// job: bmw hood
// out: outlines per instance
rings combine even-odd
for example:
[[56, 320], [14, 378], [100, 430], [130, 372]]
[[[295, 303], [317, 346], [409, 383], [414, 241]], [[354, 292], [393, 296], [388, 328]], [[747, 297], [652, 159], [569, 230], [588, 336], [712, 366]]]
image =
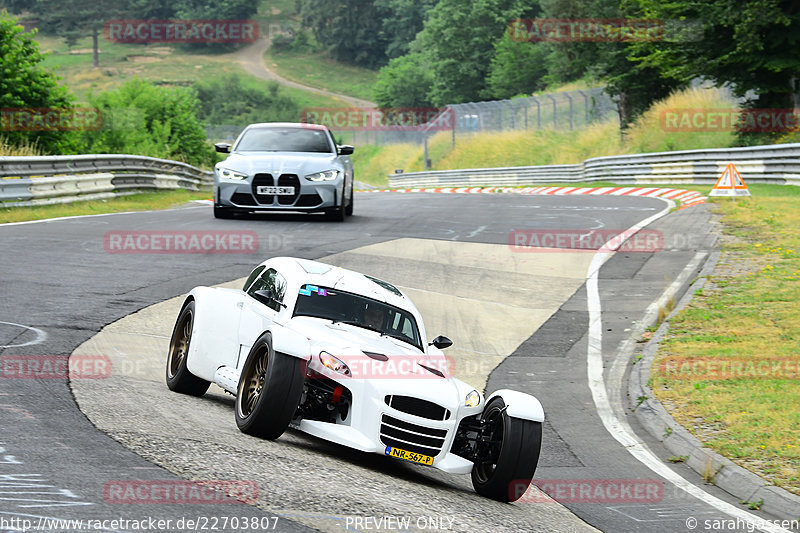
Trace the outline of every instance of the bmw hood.
[[302, 178], [307, 175], [322, 171], [334, 169], [343, 170], [342, 165], [337, 160], [337, 156], [329, 153], [266, 152], [248, 152], [247, 155], [235, 153], [231, 155], [216, 166], [244, 173], [250, 176], [260, 173], [268, 173], [276, 176], [282, 174], [295, 174]]

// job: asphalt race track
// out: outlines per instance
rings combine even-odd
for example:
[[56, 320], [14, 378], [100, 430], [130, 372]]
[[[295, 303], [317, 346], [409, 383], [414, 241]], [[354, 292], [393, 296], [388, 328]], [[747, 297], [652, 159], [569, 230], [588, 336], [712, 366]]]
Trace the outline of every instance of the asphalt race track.
[[[279, 215], [215, 221], [208, 206], [195, 205], [168, 211], [109, 215], [0, 226], [3, 277], [0, 304], [0, 354], [5, 362], [14, 356], [55, 356], [63, 360], [79, 348], [114, 361], [112, 374], [95, 380], [15, 379], [2, 368], [0, 390], [0, 531], [21, 530], [15, 519], [42, 523], [47, 518], [96, 520], [152, 518], [171, 521], [169, 529], [204, 529], [186, 522], [236, 516], [258, 521], [258, 529], [287, 531], [398, 530], [398, 519], [410, 519], [408, 530], [495, 531], [689, 531], [687, 520], [730, 519], [720, 501], [743, 507], [681, 464], [667, 467], [710, 495], [704, 502], [676, 487], [635, 457], [605, 427], [620, 417], [657, 458], [670, 455], [628, 416], [627, 400], [617, 384], [616, 355], [648, 308], [686, 268], [695, 276], [715, 242], [705, 204], [670, 213], [647, 226], [663, 235], [663, 250], [615, 253], [596, 272], [596, 282], [585, 282], [595, 254], [548, 251], [517, 253], [508, 248], [512, 230], [624, 230], [665, 210], [664, 200], [607, 196], [554, 196], [358, 193], [354, 217], [341, 224], [303, 215]], [[455, 476], [331, 445], [292, 430], [273, 443], [239, 434], [233, 421], [232, 398], [212, 390], [201, 400], [169, 393], [163, 383], [163, 343], [171, 330], [177, 298], [197, 285], [215, 285], [245, 277], [256, 263], [278, 254], [321, 259], [379, 275], [407, 289], [426, 317], [429, 332], [451, 336], [458, 376], [489, 391], [507, 387], [535, 394], [543, 403], [547, 419], [543, 451], [534, 481], [633, 480], [662, 488], [656, 497], [628, 503], [561, 499], [563, 504], [532, 498], [503, 505], [474, 495], [468, 476]], [[256, 483], [259, 497], [252, 504], [208, 503], [136, 505], [121, 503], [108, 496], [109, 485], [130, 480], [245, 480]], [[258, 234], [257, 254], [108, 253], [105, 238], [109, 231], [252, 231]], [[89, 344], [108, 324], [115, 344]], [[103, 530], [131, 530], [130, 525], [107, 522]], [[598, 401], [607, 397], [611, 409], [598, 413]], [[600, 367], [600, 384], [587, 378]]]

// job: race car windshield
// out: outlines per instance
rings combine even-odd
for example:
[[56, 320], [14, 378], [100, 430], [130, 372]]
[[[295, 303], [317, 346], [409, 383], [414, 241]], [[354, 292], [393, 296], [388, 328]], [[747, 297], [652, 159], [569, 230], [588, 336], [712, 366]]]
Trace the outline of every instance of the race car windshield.
[[422, 349], [416, 321], [411, 313], [394, 306], [356, 294], [324, 287], [307, 284], [301, 287], [293, 316], [309, 316], [353, 325], [378, 332], [383, 335], [401, 340]]
[[326, 131], [299, 127], [277, 128], [273, 127], [265, 128], [250, 128], [245, 132], [235, 148], [237, 152], [269, 151], [290, 152], [333, 153]]

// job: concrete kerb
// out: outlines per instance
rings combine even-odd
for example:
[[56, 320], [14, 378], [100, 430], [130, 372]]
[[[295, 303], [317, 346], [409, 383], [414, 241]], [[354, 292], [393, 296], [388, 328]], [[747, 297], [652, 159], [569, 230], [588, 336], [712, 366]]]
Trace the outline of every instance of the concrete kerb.
[[[631, 368], [628, 381], [630, 406], [642, 425], [674, 455], [687, 457], [685, 463], [704, 478], [741, 501], [756, 502], [763, 499], [760, 509], [785, 520], [796, 520], [800, 511], [800, 497], [770, 483], [756, 474], [738, 465], [732, 461], [703, 446], [702, 442], [676, 421], [656, 398], [648, 384], [652, 365], [660, 343], [667, 334], [670, 319], [687, 305], [697, 291], [705, 285], [706, 277], [713, 272], [719, 257], [719, 252], [713, 252], [707, 259], [702, 271], [694, 284], [690, 283], [680, 290], [682, 296], [675, 308], [659, 327], [642, 350], [642, 359]], [[646, 399], [639, 404], [641, 398]]]

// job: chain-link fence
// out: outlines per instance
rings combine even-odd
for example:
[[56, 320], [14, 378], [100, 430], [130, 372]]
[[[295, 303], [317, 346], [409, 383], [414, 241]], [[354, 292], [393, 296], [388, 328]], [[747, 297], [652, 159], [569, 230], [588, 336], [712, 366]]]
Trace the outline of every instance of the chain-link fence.
[[[458, 136], [490, 131], [539, 130], [545, 129], [562, 130], [576, 130], [596, 122], [618, 119], [617, 105], [602, 88], [591, 88], [582, 90], [559, 92], [506, 100], [455, 104], [444, 107], [435, 118], [421, 127], [409, 128], [386, 126], [337, 128], [335, 124], [330, 125], [340, 142], [361, 145], [379, 145], [403, 143], [423, 144], [432, 135], [441, 131], [449, 131], [455, 144]], [[213, 126], [205, 129], [210, 140], [233, 142], [244, 126]]]
[[559, 92], [506, 100], [453, 104], [445, 107], [437, 118], [424, 127], [411, 131], [384, 129], [348, 131], [346, 135], [355, 144], [378, 145], [400, 143], [423, 143], [431, 134], [445, 130], [450, 131], [455, 145], [458, 136], [490, 131], [537, 130], [547, 129], [560, 130], [575, 130], [596, 122], [618, 119], [617, 105], [601, 87], [581, 90]]

